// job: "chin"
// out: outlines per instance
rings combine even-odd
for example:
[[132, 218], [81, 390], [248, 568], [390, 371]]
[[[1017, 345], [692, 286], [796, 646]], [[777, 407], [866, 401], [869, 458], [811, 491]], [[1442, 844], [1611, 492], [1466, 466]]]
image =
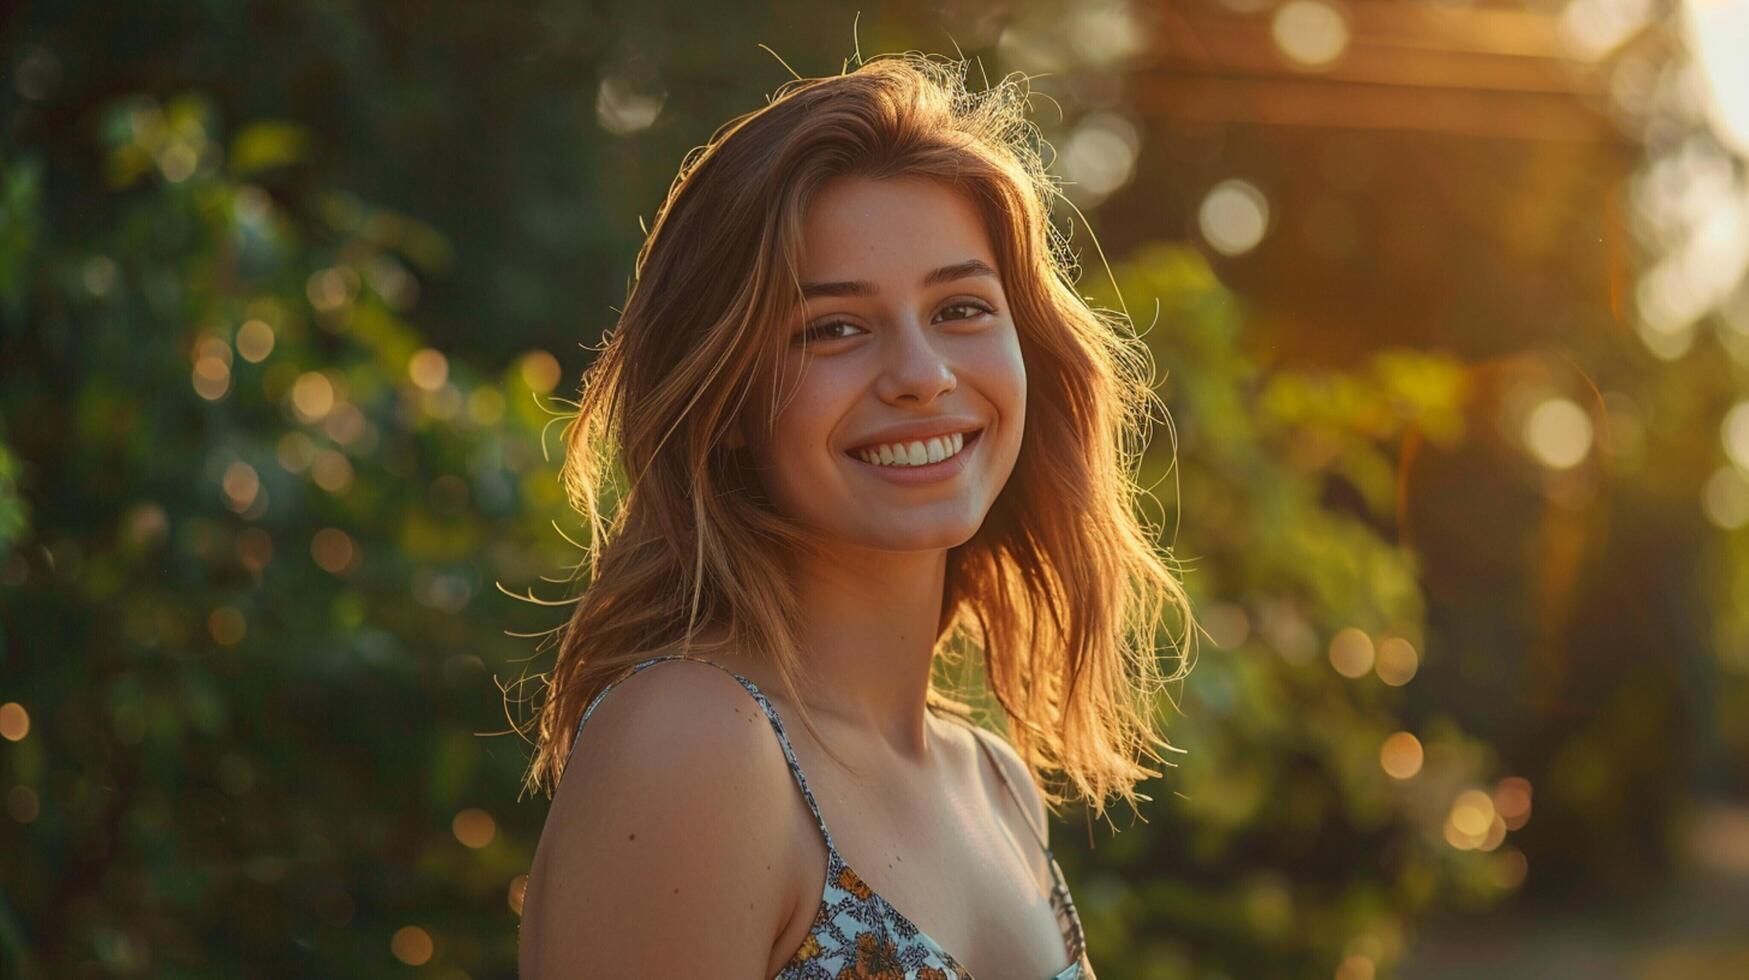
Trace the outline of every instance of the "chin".
[[898, 553], [939, 551], [960, 546], [975, 536], [981, 524], [968, 524], [956, 522], [951, 526], [943, 526], [931, 528], [916, 528], [902, 534], [878, 534], [867, 536], [858, 536], [857, 542], [859, 546], [873, 550]]

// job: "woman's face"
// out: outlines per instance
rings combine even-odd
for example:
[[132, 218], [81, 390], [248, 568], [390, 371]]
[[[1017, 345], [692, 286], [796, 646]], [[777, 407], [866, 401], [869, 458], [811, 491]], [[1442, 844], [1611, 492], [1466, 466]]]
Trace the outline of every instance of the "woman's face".
[[[1022, 440], [1026, 393], [1024, 364], [991, 244], [981, 217], [970, 200], [943, 184], [931, 180], [842, 178], [823, 186], [804, 216], [801, 277], [807, 305], [793, 322], [781, 324], [786, 340], [774, 427], [742, 426], [766, 493], [781, 512], [804, 523], [828, 540], [877, 550], [902, 551], [952, 548], [974, 536], [1014, 467]], [[773, 393], [766, 391], [750, 402], [750, 411], [768, 412]]]

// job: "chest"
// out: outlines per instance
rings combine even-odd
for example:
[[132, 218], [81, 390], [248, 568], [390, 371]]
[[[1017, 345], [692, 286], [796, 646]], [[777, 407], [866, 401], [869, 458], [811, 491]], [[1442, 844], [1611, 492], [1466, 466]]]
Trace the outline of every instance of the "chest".
[[[1053, 879], [1045, 853], [969, 733], [955, 733], [969, 742], [950, 741], [933, 774], [896, 770], [837, 740], [832, 746], [859, 771], [846, 771], [809, 738], [791, 731], [793, 746], [841, 859], [859, 880], [979, 980], [1048, 980], [1068, 963], [1068, 948], [1050, 896]], [[825, 843], [798, 792], [796, 804], [803, 814], [796, 837], [796, 910], [773, 947], [774, 973], [808, 938], [827, 888], [828, 855]]]

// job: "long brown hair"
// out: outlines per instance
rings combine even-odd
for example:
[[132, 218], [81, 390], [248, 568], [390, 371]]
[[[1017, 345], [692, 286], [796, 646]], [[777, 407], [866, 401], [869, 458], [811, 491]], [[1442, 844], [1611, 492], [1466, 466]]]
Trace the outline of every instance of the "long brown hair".
[[[950, 551], [937, 647], [980, 651], [984, 687], [1005, 712], [1009, 739], [1053, 806], [1079, 796], [1102, 811], [1113, 793], [1135, 805], [1137, 781], [1162, 774], [1138, 763], [1166, 741], [1155, 729], [1161, 688], [1189, 672], [1195, 625], [1186, 593], [1135, 507], [1142, 490], [1132, 477], [1153, 405], [1152, 359], [1125, 316], [1090, 308], [1073, 287], [1076, 267], [1065, 236], [1051, 222], [1048, 202], [1062, 197], [1041, 163], [1039, 133], [1027, 118], [1029, 84], [1019, 75], [972, 92], [963, 61], [909, 53], [872, 58], [837, 76], [796, 79], [780, 87], [767, 106], [733, 119], [686, 157], [641, 247], [628, 300], [583, 378], [576, 414], [566, 427], [562, 479], [571, 504], [588, 523], [587, 582], [559, 639], [556, 661], [545, 679], [528, 789], [556, 789], [586, 703], [632, 663], [663, 652], [741, 652], [770, 661], [792, 702], [805, 671], [789, 570], [810, 541], [804, 527], [773, 510], [739, 452], [724, 442], [732, 425], [782, 355], [783, 324], [800, 309], [799, 248], [802, 216], [816, 190], [834, 177], [924, 177], [946, 182], [973, 200], [989, 229], [1021, 347], [1029, 388], [1023, 442], [1013, 473], [975, 536]], [[1183, 619], [1178, 673], [1163, 677], [1155, 649], [1169, 608]], [[929, 703], [966, 715], [969, 707], [932, 685]], [[1060, 771], [1070, 792], [1058, 795], [1042, 777]]]

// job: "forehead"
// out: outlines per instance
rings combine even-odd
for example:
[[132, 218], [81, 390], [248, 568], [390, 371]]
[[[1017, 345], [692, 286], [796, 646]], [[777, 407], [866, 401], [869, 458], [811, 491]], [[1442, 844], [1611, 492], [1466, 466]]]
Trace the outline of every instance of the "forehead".
[[801, 266], [804, 281], [892, 278], [897, 283], [916, 285], [929, 270], [977, 258], [996, 268], [987, 228], [969, 193], [935, 180], [913, 177], [878, 179], [848, 177], [831, 180], [813, 197], [802, 219]]

